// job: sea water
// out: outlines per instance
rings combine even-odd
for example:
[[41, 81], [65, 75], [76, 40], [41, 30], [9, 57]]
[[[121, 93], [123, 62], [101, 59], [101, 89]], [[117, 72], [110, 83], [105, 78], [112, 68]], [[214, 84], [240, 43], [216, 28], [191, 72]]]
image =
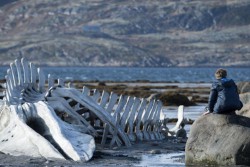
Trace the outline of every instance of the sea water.
[[[160, 68], [150, 68], [128, 67], [41, 67], [45, 75], [51, 74], [55, 79], [60, 78], [65, 80], [94, 81], [111, 81], [115, 82], [132, 81], [139, 81], [162, 82], [178, 82], [182, 83], [189, 82], [211, 82], [214, 78], [214, 74], [217, 68], [215, 67], [182, 67]], [[250, 67], [241, 68], [231, 67], [226, 69], [228, 70], [228, 77], [233, 78], [236, 82], [243, 81], [250, 81]], [[0, 79], [4, 79], [6, 72], [9, 67], [5, 66], [6, 67], [0, 67]]]
[[151, 155], [153, 154], [149, 155], [147, 154], [142, 156], [140, 163], [135, 165], [135, 166], [146, 167], [162, 167], [166, 166], [171, 167], [183, 167], [186, 165], [182, 162], [179, 162], [180, 157], [184, 156], [184, 152], [179, 152], [177, 153], [161, 154]]

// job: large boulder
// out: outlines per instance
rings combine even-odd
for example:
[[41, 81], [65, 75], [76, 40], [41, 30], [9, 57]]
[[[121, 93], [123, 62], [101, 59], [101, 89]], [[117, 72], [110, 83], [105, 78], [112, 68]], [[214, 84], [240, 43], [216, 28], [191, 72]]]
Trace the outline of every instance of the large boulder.
[[197, 119], [193, 124], [191, 128], [190, 135], [186, 144], [185, 155], [186, 153], [186, 165], [196, 165], [200, 166], [211, 165], [250, 165], [250, 118], [245, 117], [237, 115], [208, 114]]

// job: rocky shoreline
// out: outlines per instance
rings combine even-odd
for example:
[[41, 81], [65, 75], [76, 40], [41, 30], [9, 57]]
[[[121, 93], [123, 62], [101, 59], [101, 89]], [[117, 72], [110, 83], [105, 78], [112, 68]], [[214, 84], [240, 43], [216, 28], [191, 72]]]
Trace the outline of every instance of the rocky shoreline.
[[[133, 143], [132, 147], [126, 148], [127, 147], [113, 148], [111, 149], [107, 147], [103, 148], [98, 145], [92, 159], [87, 162], [76, 162], [68, 160], [64, 161], [58, 160], [47, 160], [42, 158], [24, 157], [25, 156], [15, 157], [1, 153], [0, 154], [0, 165], [5, 166], [144, 166], [148, 164], [147, 166], [154, 166], [153, 164], [160, 166], [168, 165], [181, 166], [185, 166], [185, 141], [172, 137], [168, 137], [161, 141], [146, 141]], [[112, 91], [119, 94], [123, 94], [147, 98], [159, 97], [165, 95], [172, 94], [185, 96], [194, 105], [198, 103], [206, 101], [209, 95], [210, 83], [160, 83], [138, 82], [125, 82], [121, 83], [107, 82], [85, 82], [75, 81], [68, 84], [78, 89], [82, 89], [83, 85], [93, 89], [105, 90], [109, 92]], [[170, 104], [165, 104], [164, 107], [178, 105], [179, 101], [175, 101], [175, 103]], [[4, 79], [1, 82], [1, 93], [4, 89]], [[242, 87], [246, 88], [245, 84], [240, 84], [239, 89], [242, 90]], [[169, 98], [167, 95], [165, 99]]]
[[[110, 149], [108, 146], [103, 148], [98, 145], [92, 159], [87, 162], [74, 162], [69, 160], [65, 161], [57, 160], [47, 160], [42, 158], [24, 157], [23, 156], [17, 157], [0, 153], [0, 165], [7, 166], [80, 166], [145, 166], [145, 163], [153, 163], [147, 161], [152, 159], [157, 164], [160, 166], [167, 164], [173, 164], [184, 165], [185, 157], [184, 158], [185, 146], [185, 141], [172, 137], [168, 137], [161, 141], [146, 141], [133, 143], [132, 147], [126, 148], [127, 147], [114, 148]], [[200, 89], [204, 94], [195, 99], [201, 99], [205, 100], [207, 95], [208, 84], [202, 83], [198, 84], [192, 83], [160, 83], [138, 82], [115, 83], [113, 82], [85, 82], [75, 81], [67, 84], [81, 90], [84, 85], [92, 89], [105, 90], [109, 92], [114, 92], [118, 94], [124, 94], [144, 98], [162, 98], [161, 100], [180, 95], [184, 97], [193, 105], [200, 101], [192, 101], [199, 91]], [[174, 103], [163, 105], [165, 106], [178, 105], [180, 102], [176, 100]], [[4, 91], [4, 80], [1, 81], [1, 91]], [[170, 122], [176, 122], [177, 119], [171, 119]], [[156, 161], [160, 158], [165, 160], [163, 161]], [[188, 94], [191, 96], [188, 97], [182, 94]], [[170, 95], [165, 97], [164, 95]]]
[[63, 161], [54, 159], [55, 160], [47, 160], [43, 158], [37, 158], [21, 156], [17, 157], [7, 155], [0, 153], [0, 165], [3, 166], [86, 166], [90, 167], [103, 166], [144, 166], [146, 165], [142, 165], [148, 162], [143, 159], [143, 156], [151, 157], [150, 159], [154, 160], [165, 155], [170, 155], [174, 153], [180, 153], [180, 155], [176, 156], [172, 162], [171, 158], [169, 160], [165, 159], [165, 164], [160, 164], [155, 161], [155, 164], [163, 165], [175, 163], [180, 165], [184, 165], [184, 155], [185, 143], [181, 143], [174, 139], [168, 139], [161, 141], [145, 142], [136, 143], [132, 146], [128, 148], [123, 147], [119, 148], [109, 149], [105, 148], [105, 149], [98, 146], [95, 152], [93, 157], [90, 161], [86, 162], [76, 162], [68, 160]]

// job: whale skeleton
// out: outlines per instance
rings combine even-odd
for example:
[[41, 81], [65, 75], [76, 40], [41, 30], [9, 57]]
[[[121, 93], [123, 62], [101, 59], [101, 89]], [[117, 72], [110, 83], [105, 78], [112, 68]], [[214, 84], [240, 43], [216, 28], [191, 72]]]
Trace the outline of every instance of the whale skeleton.
[[[36, 157], [44, 157], [48, 159], [58, 158], [63, 159], [70, 159], [76, 161], [88, 161], [92, 156], [98, 143], [103, 147], [107, 145], [111, 147], [124, 145], [128, 147], [132, 145], [133, 142], [145, 140], [163, 140], [165, 137], [162, 133], [162, 127], [164, 116], [162, 112], [162, 102], [154, 99], [150, 100], [130, 96], [118, 95], [112, 92], [100, 91], [96, 89], [91, 90], [85, 86], [80, 90], [76, 89], [70, 84], [66, 86], [65, 82], [61, 79], [55, 80], [49, 73], [47, 81], [41, 69], [36, 67], [23, 58], [10, 64], [10, 68], [7, 71], [5, 96], [0, 109], [0, 152], [7, 153], [13, 155], [24, 155]], [[177, 130], [179, 125], [183, 119], [183, 107], [180, 115], [180, 119], [174, 130], [171, 130], [172, 134]]]

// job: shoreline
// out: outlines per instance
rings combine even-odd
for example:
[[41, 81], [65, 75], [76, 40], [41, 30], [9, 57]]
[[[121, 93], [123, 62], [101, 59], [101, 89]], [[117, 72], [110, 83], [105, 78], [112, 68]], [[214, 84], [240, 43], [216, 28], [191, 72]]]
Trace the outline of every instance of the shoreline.
[[[126, 148], [123, 146], [119, 148], [110, 149], [108, 148], [100, 148], [97, 144], [97, 148], [91, 160], [87, 162], [76, 162], [68, 160], [64, 161], [58, 160], [47, 160], [43, 158], [23, 157], [24, 156], [16, 157], [0, 153], [0, 165], [7, 166], [87, 166], [91, 167], [98, 166], [144, 166], [147, 164], [152, 164], [148, 166], [167, 166], [165, 165], [184, 166], [185, 164], [185, 142], [172, 137], [167, 137], [169, 138], [159, 141], [147, 141], [137, 142], [132, 145], [132, 147]], [[206, 95], [208, 89], [209, 91], [208, 83], [164, 83], [160, 82], [156, 83], [128, 82], [111, 82], [113, 83], [105, 82], [100, 82], [76, 82], [78, 81], [72, 83], [76, 89], [82, 89], [83, 86], [86, 86], [92, 89], [97, 89], [109, 91], [117, 90], [123, 93], [129, 92], [131, 96], [132, 94], [138, 90], [142, 92], [157, 93], [161, 93], [165, 91], [170, 92], [175, 92], [189, 94], [193, 96], [205, 94]], [[177, 118], [177, 111], [172, 110], [172, 115]], [[167, 106], [172, 109], [177, 107], [177, 105], [173, 106]], [[199, 92], [200, 89], [203, 92]], [[166, 105], [164, 108], [166, 109]], [[172, 122], [168, 123], [171, 124]]]
[[145, 166], [147, 163], [150, 167], [155, 165], [160, 166], [172, 165], [177, 166], [185, 166], [185, 158], [184, 154], [185, 148], [185, 143], [178, 142], [174, 139], [167, 139], [169, 140], [155, 141], [145, 141], [138, 143], [133, 144], [133, 146], [127, 148], [123, 147], [113, 149], [101, 148], [98, 146], [91, 160], [87, 162], [76, 162], [69, 160], [59, 160], [55, 159], [51, 160], [47, 160], [43, 158], [39, 158], [22, 156], [13, 156], [0, 153], [0, 165], [7, 166], [85, 166], [89, 167], [104, 166]]
[[[124, 94], [122, 95], [134, 96], [140, 98], [149, 98], [156, 95], [163, 97], [159, 100], [165, 101], [164, 99], [171, 95], [171, 96], [180, 95], [186, 96], [190, 102], [197, 103], [202, 103], [207, 102], [209, 94], [211, 83], [199, 83], [191, 82], [193, 83], [165, 82], [113, 82], [103, 81], [99, 82], [69, 81], [65, 81], [66, 88], [68, 85], [81, 91], [84, 86], [88, 87], [90, 89], [97, 89], [100, 91], [106, 91], [109, 93], [113, 92], [119, 95]], [[3, 93], [5, 88], [5, 80], [0, 80], [0, 99], [2, 99], [4, 95]], [[171, 103], [171, 105], [181, 105], [182, 101], [175, 104], [175, 102]], [[187, 103], [183, 103], [183, 105], [188, 105]], [[55, 84], [57, 84], [57, 80], [55, 80]], [[158, 96], [154, 98], [159, 98]], [[169, 105], [168, 103], [164, 105]]]

